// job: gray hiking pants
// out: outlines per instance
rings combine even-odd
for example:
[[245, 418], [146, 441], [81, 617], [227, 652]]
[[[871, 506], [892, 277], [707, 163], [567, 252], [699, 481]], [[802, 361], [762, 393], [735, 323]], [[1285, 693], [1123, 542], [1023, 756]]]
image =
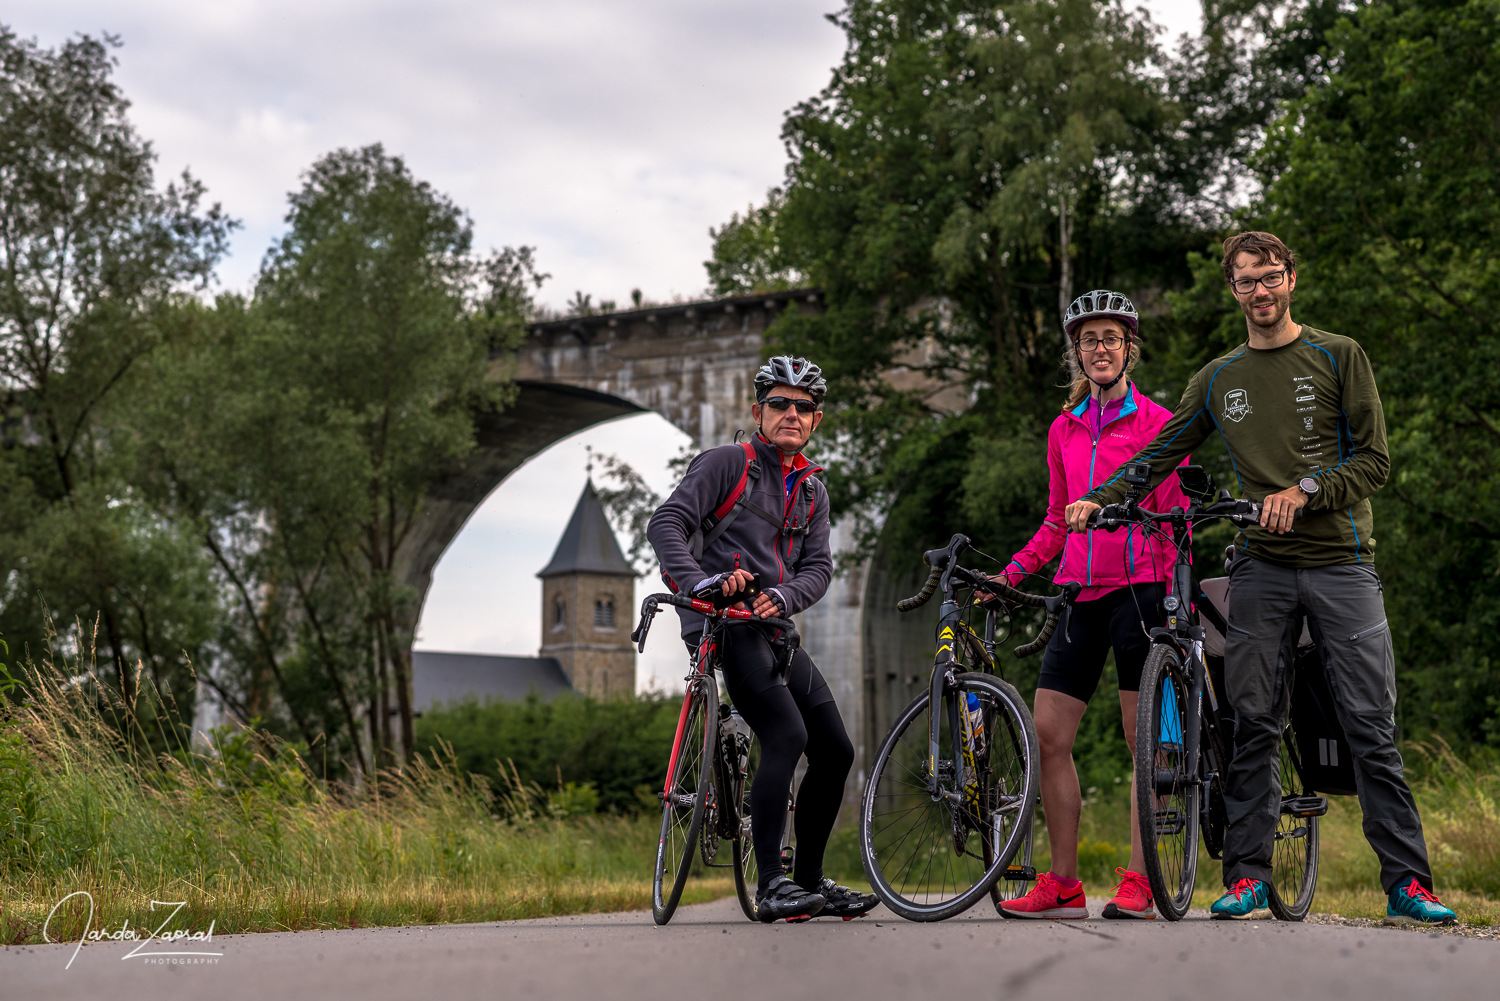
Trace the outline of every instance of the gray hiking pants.
[[1225, 783], [1228, 824], [1222, 864], [1226, 888], [1242, 877], [1270, 880], [1281, 793], [1277, 758], [1281, 732], [1289, 711], [1292, 663], [1302, 612], [1307, 616], [1352, 754], [1365, 836], [1381, 863], [1381, 885], [1386, 892], [1415, 878], [1430, 890], [1432, 883], [1420, 818], [1395, 745], [1395, 689], [1393, 649], [1378, 577], [1373, 566], [1358, 564], [1291, 569], [1239, 555], [1230, 569], [1230, 610], [1225, 649], [1225, 682], [1228, 698], [1238, 717], [1233, 758]]

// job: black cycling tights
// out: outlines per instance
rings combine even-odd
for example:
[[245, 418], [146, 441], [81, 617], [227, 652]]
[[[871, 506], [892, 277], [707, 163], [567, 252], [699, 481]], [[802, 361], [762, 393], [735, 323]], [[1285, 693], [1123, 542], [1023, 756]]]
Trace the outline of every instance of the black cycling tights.
[[733, 626], [723, 631], [722, 658], [726, 686], [734, 705], [760, 740], [760, 758], [750, 797], [753, 842], [759, 871], [759, 890], [764, 890], [772, 879], [784, 873], [780, 858], [789, 790], [799, 759], [805, 752], [809, 765], [797, 794], [795, 824], [797, 842], [796, 881], [809, 888], [821, 880], [824, 851], [839, 809], [855, 754], [829, 687], [805, 651], [796, 652], [784, 683], [773, 676], [773, 650], [760, 627]]

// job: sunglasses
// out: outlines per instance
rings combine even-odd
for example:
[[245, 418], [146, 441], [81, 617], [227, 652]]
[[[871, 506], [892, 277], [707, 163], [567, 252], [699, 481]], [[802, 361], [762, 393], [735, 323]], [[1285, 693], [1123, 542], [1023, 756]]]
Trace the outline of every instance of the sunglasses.
[[805, 415], [814, 413], [818, 407], [812, 400], [794, 399], [778, 396], [768, 398], [763, 401], [763, 405], [777, 412], [783, 412], [794, 405], [799, 414]]

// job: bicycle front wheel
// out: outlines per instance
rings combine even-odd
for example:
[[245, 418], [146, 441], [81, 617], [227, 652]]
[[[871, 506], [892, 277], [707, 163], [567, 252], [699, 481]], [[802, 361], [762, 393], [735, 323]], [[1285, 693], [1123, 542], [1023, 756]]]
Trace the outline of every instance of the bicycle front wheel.
[[[995, 881], [990, 892], [991, 899], [996, 911], [1004, 916], [1001, 907], [1002, 901], [1019, 898], [1029, 892], [1031, 879], [1025, 874], [1033, 868], [1035, 823], [1033, 808], [1031, 821], [1027, 823], [1023, 832], [1019, 857], [1013, 857], [1011, 863], [1002, 869], [1000, 878]], [[986, 852], [990, 852], [990, 843], [986, 841]], [[990, 861], [991, 856], [987, 855], [986, 862]]]
[[1298, 751], [1293, 730], [1289, 724], [1284, 730], [1280, 753], [1281, 811], [1273, 845], [1272, 876], [1269, 889], [1269, 908], [1279, 920], [1300, 921], [1308, 915], [1315, 893], [1318, 868], [1318, 816], [1297, 816], [1293, 807], [1307, 792], [1298, 768]]
[[663, 811], [653, 885], [653, 917], [658, 925], [665, 925], [674, 914], [699, 847], [699, 839], [711, 790], [712, 763], [717, 739], [718, 700], [713, 676], [700, 675], [692, 679], [680, 723], [680, 736], [663, 796]]
[[[1023, 841], [1037, 793], [1039, 752], [1032, 718], [1018, 692], [1009, 684], [985, 673], [963, 673], [938, 707], [939, 752], [936, 761], [929, 760], [930, 695], [922, 694], [902, 711], [879, 749], [862, 800], [860, 838], [864, 869], [877, 895], [893, 912], [913, 921], [939, 921], [963, 912], [988, 893]], [[928, 790], [935, 766], [936, 792]]]
[[1188, 726], [1198, 724], [1189, 709], [1190, 690], [1178, 651], [1167, 643], [1155, 644], [1142, 670], [1136, 726], [1135, 781], [1144, 864], [1158, 911], [1169, 920], [1180, 920], [1189, 908], [1196, 878], [1200, 788], [1194, 762], [1188, 759], [1185, 740]]

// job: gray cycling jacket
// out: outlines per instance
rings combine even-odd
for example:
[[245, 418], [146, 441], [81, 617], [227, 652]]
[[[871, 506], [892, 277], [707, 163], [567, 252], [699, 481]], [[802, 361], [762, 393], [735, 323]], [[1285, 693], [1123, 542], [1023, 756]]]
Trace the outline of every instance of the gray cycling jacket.
[[[747, 482], [745, 499], [763, 512], [777, 512], [783, 519], [782, 531], [752, 510], [742, 510], [697, 561], [692, 556], [689, 540], [705, 519], [729, 497], [746, 471], [746, 458], [742, 445], [727, 445], [708, 450], [694, 458], [682, 482], [653, 515], [648, 526], [648, 538], [672, 587], [684, 594], [706, 578], [740, 567], [754, 571], [787, 616], [805, 610], [823, 597], [832, 578], [833, 562], [830, 547], [829, 503], [825, 486], [813, 474], [822, 470], [799, 455], [792, 496], [787, 495], [779, 450], [758, 434], [752, 440], [762, 474]], [[679, 608], [683, 637], [702, 632], [703, 616]], [[797, 503], [802, 491], [810, 491], [810, 505]], [[796, 514], [799, 508], [809, 508], [805, 523]]]

